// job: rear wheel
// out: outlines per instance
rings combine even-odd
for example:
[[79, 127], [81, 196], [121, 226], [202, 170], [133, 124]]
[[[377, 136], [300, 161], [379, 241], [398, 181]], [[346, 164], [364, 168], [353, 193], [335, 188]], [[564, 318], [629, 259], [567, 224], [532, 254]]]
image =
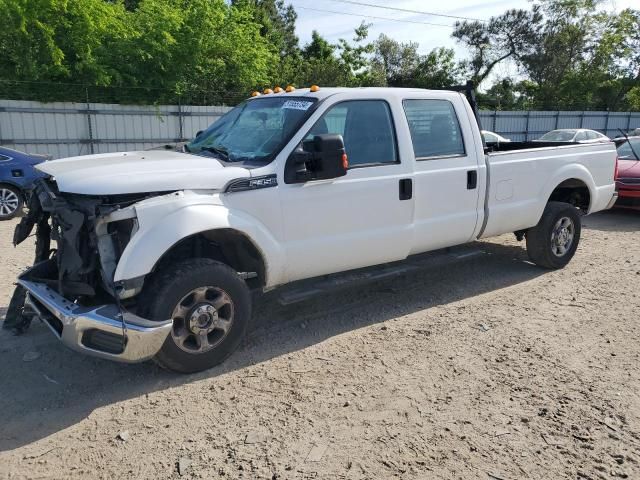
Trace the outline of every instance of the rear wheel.
[[21, 192], [15, 187], [7, 185], [0, 185], [0, 220], [5, 220], [13, 218], [19, 212], [23, 205], [23, 200]]
[[246, 284], [233, 269], [223, 263], [208, 259], [195, 259], [174, 264], [158, 275], [146, 286], [139, 300], [141, 315], [153, 320], [164, 320], [169, 318], [173, 319], [173, 328], [154, 360], [163, 367], [177, 372], [190, 373], [205, 370], [223, 362], [239, 345], [246, 331], [251, 315], [251, 294]]
[[537, 265], [545, 268], [554, 269], [564, 268], [574, 255], [579, 243], [581, 232], [581, 218], [578, 210], [572, 205], [561, 202], [548, 202], [540, 221], [537, 225], [526, 232], [527, 251], [530, 258]]

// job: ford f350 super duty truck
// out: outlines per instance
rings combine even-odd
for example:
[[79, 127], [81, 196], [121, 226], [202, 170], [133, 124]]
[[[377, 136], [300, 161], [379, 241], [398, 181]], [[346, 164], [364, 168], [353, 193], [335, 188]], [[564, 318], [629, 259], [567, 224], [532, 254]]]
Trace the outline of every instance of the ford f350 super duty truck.
[[564, 267], [576, 252], [581, 232], [581, 215], [609, 208], [615, 200], [616, 151], [614, 144], [568, 145], [516, 142], [485, 146], [473, 108], [461, 92], [411, 89], [371, 88], [316, 88], [251, 97], [224, 115], [179, 151], [151, 151], [101, 154], [50, 161], [36, 167], [50, 176], [38, 182], [26, 216], [16, 228], [14, 243], [20, 243], [36, 228], [36, 265], [21, 275], [6, 318], [41, 318], [68, 347], [89, 354], [130, 363], [154, 358], [161, 366], [181, 372], [196, 372], [220, 363], [238, 347], [252, 314], [251, 290], [263, 291], [301, 280], [399, 261], [414, 255], [511, 232], [525, 241], [532, 262], [551, 270]]

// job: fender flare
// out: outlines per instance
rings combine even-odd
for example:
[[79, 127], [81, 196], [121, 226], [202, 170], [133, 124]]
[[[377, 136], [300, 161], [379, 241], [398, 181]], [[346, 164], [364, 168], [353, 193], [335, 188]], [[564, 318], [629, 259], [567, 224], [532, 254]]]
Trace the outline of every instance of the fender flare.
[[129, 241], [118, 262], [114, 275], [114, 281], [129, 280], [149, 274], [163, 255], [176, 244], [183, 239], [196, 234], [217, 229], [232, 229], [243, 235], [254, 244], [263, 257], [265, 268], [265, 283], [267, 287], [280, 283], [283, 276], [283, 270], [285, 263], [283, 250], [279, 243], [261, 222], [241, 211], [229, 209], [220, 205], [195, 204], [179, 208], [164, 216], [150, 215], [151, 219], [147, 219], [143, 208], [138, 213], [139, 229]]
[[541, 194], [541, 198], [546, 199], [539, 212], [538, 218], [541, 218], [545, 207], [554, 190], [563, 182], [574, 179], [582, 181], [586, 186], [589, 191], [590, 197], [590, 202], [589, 211], [590, 211], [595, 201], [597, 193], [597, 190], [595, 182], [590, 172], [584, 165], [578, 164], [568, 164], [559, 169], [546, 185], [544, 190]]

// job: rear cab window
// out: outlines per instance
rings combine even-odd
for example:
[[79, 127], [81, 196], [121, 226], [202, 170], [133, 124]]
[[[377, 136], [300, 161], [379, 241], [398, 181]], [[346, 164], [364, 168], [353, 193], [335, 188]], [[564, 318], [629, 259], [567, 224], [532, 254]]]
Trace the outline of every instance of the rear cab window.
[[441, 157], [464, 156], [466, 152], [458, 118], [452, 103], [448, 100], [428, 99], [408, 99], [403, 101], [403, 106], [408, 123], [415, 156], [417, 160], [424, 160]]

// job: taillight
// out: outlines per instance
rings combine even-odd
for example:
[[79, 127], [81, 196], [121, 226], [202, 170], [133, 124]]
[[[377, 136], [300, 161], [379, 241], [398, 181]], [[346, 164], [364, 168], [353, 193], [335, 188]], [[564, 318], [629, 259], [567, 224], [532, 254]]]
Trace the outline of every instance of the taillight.
[[615, 182], [618, 178], [618, 166], [619, 158], [617, 155], [616, 159], [614, 173], [614, 180]]

